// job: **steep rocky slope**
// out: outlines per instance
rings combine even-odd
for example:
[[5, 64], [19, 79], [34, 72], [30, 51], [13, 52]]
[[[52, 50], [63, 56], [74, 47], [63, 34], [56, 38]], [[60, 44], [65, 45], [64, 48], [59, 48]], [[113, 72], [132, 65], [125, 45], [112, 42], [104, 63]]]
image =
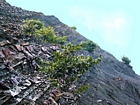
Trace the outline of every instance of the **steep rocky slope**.
[[[52, 53], [58, 49], [58, 46], [53, 45], [48, 43], [44, 43], [34, 37], [29, 35], [25, 35], [21, 34], [22, 26], [24, 19], [29, 18], [39, 19], [45, 23], [45, 26], [53, 26], [57, 35], [61, 36], [65, 35], [68, 36], [67, 43], [72, 42], [75, 44], [79, 43], [82, 41], [86, 41], [87, 39], [74, 30], [69, 27], [61, 22], [54, 16], [45, 16], [44, 14], [31, 11], [24, 10], [20, 8], [12, 6], [4, 0], [0, 0], [0, 95], [0, 105], [20, 105], [24, 104], [39, 105], [45, 104], [44, 101], [50, 98], [49, 94], [56, 90], [50, 86], [50, 82], [47, 75], [42, 73], [38, 72], [38, 61], [40, 57], [47, 60], [52, 59]], [[133, 71], [131, 66], [123, 63], [119, 61], [109, 53], [105, 51], [98, 47], [92, 54], [84, 50], [78, 53], [80, 54], [93, 56], [95, 58], [102, 54], [102, 62], [96, 66], [92, 68], [91, 72], [86, 73], [78, 82], [81, 83], [85, 82], [90, 84], [89, 90], [82, 94], [78, 105], [140, 105], [140, 77]], [[61, 101], [59, 105], [68, 105]], [[50, 99], [54, 101], [56, 100]], [[72, 103], [76, 105], [76, 103]]]

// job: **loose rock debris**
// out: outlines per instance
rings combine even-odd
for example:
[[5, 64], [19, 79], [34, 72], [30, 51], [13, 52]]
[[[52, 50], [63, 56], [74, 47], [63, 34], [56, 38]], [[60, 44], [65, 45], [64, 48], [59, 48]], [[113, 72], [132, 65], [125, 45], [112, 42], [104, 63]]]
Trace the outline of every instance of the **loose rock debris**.
[[51, 86], [51, 82], [49, 81], [49, 77], [47, 74], [38, 71], [39, 61], [40, 60], [42, 59], [47, 60], [52, 59], [53, 55], [53, 52], [59, 49], [59, 47], [54, 45], [48, 45], [35, 43], [34, 36], [22, 34], [22, 30], [23, 28], [22, 26], [24, 17], [28, 17], [37, 15], [41, 15], [41, 13], [38, 13], [29, 11], [25, 11], [20, 8], [14, 7], [9, 5], [5, 0], [1, 0], [0, 3], [0, 105], [53, 105], [57, 105], [57, 102], [62, 95], [65, 96], [63, 93]]

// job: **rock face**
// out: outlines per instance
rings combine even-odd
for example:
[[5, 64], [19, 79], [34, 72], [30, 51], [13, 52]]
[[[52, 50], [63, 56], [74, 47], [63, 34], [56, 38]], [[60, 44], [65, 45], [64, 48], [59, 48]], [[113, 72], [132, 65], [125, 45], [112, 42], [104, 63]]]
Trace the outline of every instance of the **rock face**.
[[103, 55], [102, 62], [93, 68], [90, 73], [85, 74], [83, 78], [81, 78], [80, 82], [84, 82], [85, 79], [87, 83], [90, 83], [90, 89], [86, 92], [84, 94], [81, 98], [80, 101], [80, 105], [139, 105], [140, 103], [140, 79], [138, 75], [136, 75], [132, 69], [132, 67], [124, 64], [125, 63], [120, 62], [107, 52], [99, 48], [92, 54], [87, 52], [81, 52], [86, 54], [96, 57], [99, 55]]
[[[57, 35], [62, 36], [66, 35], [68, 38], [67, 43], [72, 41], [75, 45], [82, 41], [86, 41], [87, 39], [71, 28], [61, 22], [54, 16], [46, 16], [41, 13], [30, 11], [24, 10], [20, 8], [12, 6], [4, 0], [0, 0], [0, 95], [0, 105], [21, 105], [25, 104], [30, 105], [48, 105], [47, 103], [51, 102], [55, 104], [56, 99], [49, 94], [57, 93], [56, 92], [55, 88], [52, 87], [47, 75], [43, 73], [38, 71], [38, 63], [40, 58], [47, 60], [52, 60], [53, 52], [59, 49], [59, 47], [51, 44], [42, 42], [38, 39], [30, 35], [25, 35], [21, 34], [22, 26], [24, 19], [29, 18], [39, 19], [45, 23], [45, 26], [53, 26]], [[109, 53], [105, 51], [99, 47], [92, 53], [85, 51], [78, 52], [86, 56], [89, 55], [95, 58], [102, 54], [102, 62], [96, 66], [91, 69], [91, 71], [86, 73], [77, 83], [90, 83], [90, 88], [83, 94], [82, 94], [78, 102], [79, 103], [71, 103], [69, 99], [69, 105], [140, 105], [140, 77], [133, 71], [131, 66], [123, 63], [119, 61]], [[68, 105], [68, 103], [62, 102], [64, 101], [59, 101], [60, 105]]]

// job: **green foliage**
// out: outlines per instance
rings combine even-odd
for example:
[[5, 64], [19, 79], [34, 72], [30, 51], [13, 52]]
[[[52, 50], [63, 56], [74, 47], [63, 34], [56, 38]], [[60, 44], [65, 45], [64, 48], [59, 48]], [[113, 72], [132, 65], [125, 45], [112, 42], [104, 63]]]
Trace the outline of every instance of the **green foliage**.
[[48, 42], [59, 44], [64, 44], [66, 41], [67, 37], [66, 36], [60, 37], [61, 36], [56, 36], [54, 31], [53, 27], [48, 26], [50, 27], [45, 28], [47, 27], [40, 28], [42, 29], [36, 31], [35, 35], [39, 37], [45, 41]]
[[82, 47], [85, 51], [86, 50], [90, 52], [93, 52], [97, 47], [98, 45], [92, 41], [90, 40], [87, 41], [82, 43]]
[[96, 64], [101, 61], [101, 60], [100, 56], [98, 59], [94, 59], [90, 56], [85, 57], [83, 56], [77, 56], [76, 57], [75, 52], [81, 49], [81, 45], [75, 45], [75, 46], [70, 43], [70, 44], [67, 45], [62, 47], [63, 49], [64, 50], [60, 51], [54, 53], [54, 58], [53, 62], [46, 62], [42, 61], [43, 66], [42, 66], [41, 70], [45, 70], [48, 74], [50, 74], [51, 79], [56, 79], [60, 81], [56, 81], [60, 84], [59, 86], [63, 89], [67, 89], [71, 86], [74, 81], [75, 81], [80, 77], [87, 71], [89, 71], [91, 67], [92, 67]]
[[23, 30], [24, 33], [36, 35], [34, 36], [41, 38], [43, 41], [57, 44], [64, 44], [66, 41], [67, 37], [66, 36], [60, 37], [61, 36], [56, 36], [54, 31], [53, 27], [50, 27], [50, 26], [46, 28], [44, 25], [44, 23], [39, 20], [33, 20], [35, 19], [28, 20], [28, 18], [25, 22]]
[[90, 88], [90, 84], [85, 84], [87, 85], [83, 85], [79, 87], [76, 91], [79, 95], [80, 94], [84, 92]]
[[128, 64], [132, 61], [127, 57], [123, 56], [122, 59], [122, 60], [124, 63], [130, 65]]
[[26, 19], [25, 22], [25, 24], [23, 26], [23, 32], [29, 34], [35, 34], [36, 30], [38, 30], [44, 27], [44, 23], [42, 22], [38, 19], [39, 20], [29, 19], [31, 20]]
[[70, 27], [75, 30], [78, 29], [74, 26]]

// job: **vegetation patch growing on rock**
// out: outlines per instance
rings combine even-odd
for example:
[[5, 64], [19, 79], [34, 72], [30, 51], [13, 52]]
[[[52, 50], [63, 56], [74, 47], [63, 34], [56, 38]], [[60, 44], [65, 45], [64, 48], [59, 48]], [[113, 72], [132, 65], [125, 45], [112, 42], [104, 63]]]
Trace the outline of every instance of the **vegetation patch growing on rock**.
[[[63, 51], [58, 51], [54, 53], [54, 60], [52, 61], [46, 61], [48, 62], [42, 61], [41, 68], [41, 70], [46, 71], [49, 75], [50, 73], [50, 78], [52, 79], [56, 86], [60, 87], [63, 91], [68, 91], [68, 90], [74, 83], [76, 81], [87, 71], [89, 71], [91, 67], [92, 67], [96, 64], [97, 64], [101, 61], [101, 57], [94, 59], [90, 56], [85, 57], [83, 56], [76, 56], [75, 53], [76, 51], [80, 50], [82, 46], [80, 45], [74, 45], [70, 43], [71, 44], [65, 45], [67, 46], [62, 46]], [[79, 92], [84, 90], [82, 89], [87, 89], [88, 87], [88, 85], [82, 87], [80, 87], [78, 93], [81, 93]]]
[[78, 29], [74, 26], [70, 27], [75, 30]]
[[129, 65], [131, 62], [131, 61], [128, 57], [124, 56], [123, 55], [122, 60], [124, 63]]
[[85, 51], [86, 50], [90, 52], [93, 52], [97, 47], [98, 45], [92, 41], [90, 40], [89, 40], [85, 42], [82, 42], [82, 47]]
[[27, 34], [31, 34], [36, 36], [37, 37], [41, 38], [43, 41], [57, 44], [64, 44], [66, 41], [67, 37], [65, 36], [59, 37], [61, 36], [56, 36], [55, 32], [54, 31], [53, 27], [47, 26], [49, 27], [45, 27], [43, 22], [42, 22], [39, 20], [30, 19], [29, 21], [28, 18], [25, 22], [25, 24], [23, 26], [23, 32]]

